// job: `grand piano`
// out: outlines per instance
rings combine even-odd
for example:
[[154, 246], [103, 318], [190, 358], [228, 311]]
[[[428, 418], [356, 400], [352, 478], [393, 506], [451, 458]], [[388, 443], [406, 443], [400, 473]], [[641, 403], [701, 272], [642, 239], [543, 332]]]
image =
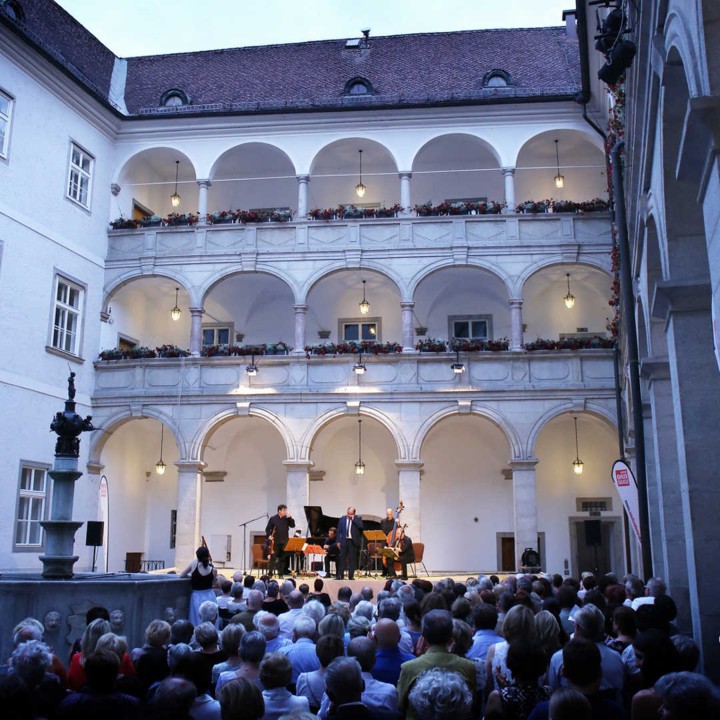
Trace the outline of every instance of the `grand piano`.
[[[321, 506], [303, 506], [307, 520], [308, 536], [307, 542], [322, 545], [328, 534], [329, 528], [338, 526], [340, 517], [335, 517], [323, 514]], [[380, 530], [380, 520], [370, 519], [363, 515], [363, 530]]]

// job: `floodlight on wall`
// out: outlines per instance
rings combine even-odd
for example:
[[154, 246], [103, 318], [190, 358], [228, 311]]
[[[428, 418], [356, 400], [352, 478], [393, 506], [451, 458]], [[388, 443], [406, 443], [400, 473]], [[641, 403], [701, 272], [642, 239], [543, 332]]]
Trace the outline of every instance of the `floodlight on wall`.
[[362, 352], [360, 352], [358, 356], [358, 362], [353, 365], [353, 370], [356, 375], [361, 375], [365, 374], [366, 370], [366, 366], [362, 362]]
[[157, 475], [161, 476], [165, 474], [166, 470], [166, 465], [163, 460], [163, 452], [164, 430], [164, 426], [165, 425], [161, 424], [161, 434], [160, 453], [160, 457], [158, 461], [155, 465], [155, 470]]
[[576, 459], [572, 462], [574, 474], [580, 475], [583, 473], [584, 463], [580, 460], [579, 455], [578, 435], [577, 422], [577, 418], [575, 415], [574, 420], [575, 430], [576, 452]]
[[178, 305], [178, 297], [179, 289], [180, 288], [176, 287], [176, 295], [175, 306], [171, 310], [171, 319], [174, 321], [179, 321], [182, 312]]
[[362, 182], [362, 149], [359, 149], [359, 182], [355, 189], [357, 196], [361, 198], [365, 197], [366, 190], [366, 186]]
[[181, 198], [177, 191], [178, 182], [179, 164], [179, 159], [176, 162], [176, 172], [175, 189], [173, 193], [170, 198], [172, 207], [176, 208], [180, 206]]
[[251, 357], [251, 364], [247, 365], [245, 369], [248, 376], [256, 376], [258, 373], [258, 368], [254, 360], [254, 353]]
[[456, 350], [456, 361], [451, 364], [451, 368], [455, 374], [461, 374], [465, 372], [465, 367], [464, 363], [460, 362], [459, 354], [459, 350]]
[[361, 454], [362, 452], [362, 442], [361, 425], [362, 421], [359, 417], [358, 422], [358, 460], [355, 464], [355, 475], [363, 475], [365, 472], [365, 465], [362, 460]]
[[567, 295], [563, 298], [565, 305], [567, 309], [572, 309], [575, 304], [575, 298], [572, 294], [570, 290], [570, 274], [566, 272], [567, 284]]
[[362, 300], [359, 304], [359, 308], [362, 315], [366, 315], [369, 313], [370, 305], [369, 301], [367, 301], [366, 296], [366, 282], [367, 281], [363, 280], [363, 296]]
[[556, 163], [557, 173], [554, 179], [556, 189], [562, 189], [564, 186], [564, 176], [560, 174], [559, 164], [559, 160], [558, 139], [555, 139], [556, 155]]

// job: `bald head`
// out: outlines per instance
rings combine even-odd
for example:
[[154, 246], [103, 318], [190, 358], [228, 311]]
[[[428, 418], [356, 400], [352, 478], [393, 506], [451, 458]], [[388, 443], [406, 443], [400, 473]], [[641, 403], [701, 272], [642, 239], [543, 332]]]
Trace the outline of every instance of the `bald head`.
[[247, 602], [247, 606], [248, 610], [252, 611], [256, 611], [261, 609], [263, 601], [263, 593], [258, 590], [252, 590], [248, 592]]
[[304, 604], [304, 597], [302, 593], [298, 590], [293, 590], [288, 596], [287, 600], [288, 606], [292, 609], [302, 608]]
[[374, 628], [374, 636], [378, 648], [383, 649], [390, 649], [398, 646], [400, 639], [400, 631], [396, 622], [387, 618], [379, 619]]

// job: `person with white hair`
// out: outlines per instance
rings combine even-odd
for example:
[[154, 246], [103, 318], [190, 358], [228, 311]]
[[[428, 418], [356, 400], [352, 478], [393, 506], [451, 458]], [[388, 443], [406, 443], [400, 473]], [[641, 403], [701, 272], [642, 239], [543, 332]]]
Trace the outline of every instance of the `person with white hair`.
[[219, 615], [219, 608], [216, 601], [206, 600], [201, 603], [198, 608], [198, 614], [200, 622], [199, 624], [208, 622], [214, 625], [216, 629], [219, 629], [220, 620]]
[[277, 616], [267, 611], [261, 610], [253, 617], [253, 625], [264, 637], [266, 641], [266, 652], [278, 652], [284, 647], [292, 644], [291, 640], [280, 636], [280, 628], [279, 621]]
[[357, 603], [353, 612], [353, 617], [365, 617], [372, 623], [374, 616], [375, 608], [371, 602], [364, 600], [362, 600]]
[[65, 691], [56, 676], [51, 673], [52, 655], [48, 646], [40, 640], [36, 639], [20, 643], [12, 653], [9, 664], [13, 672], [21, 679], [32, 694], [35, 710], [37, 717], [52, 717], [57, 706], [65, 695]]
[[304, 598], [302, 594], [299, 590], [294, 590], [288, 595], [287, 600], [289, 608], [288, 612], [282, 614], [278, 616], [280, 627], [280, 635], [288, 639], [292, 638], [293, 631], [295, 622], [302, 613], [304, 602]]
[[464, 679], [459, 673], [441, 668], [432, 668], [420, 674], [408, 696], [409, 704], [418, 720], [458, 720], [471, 716], [473, 697]]
[[306, 616], [299, 616], [295, 623], [293, 634], [293, 643], [282, 648], [280, 652], [289, 658], [292, 668], [292, 684], [295, 685], [300, 674], [317, 670], [321, 667], [315, 648], [316, 624], [312, 617]]
[[311, 617], [317, 626], [325, 615], [325, 606], [316, 599], [310, 599], [305, 602], [302, 610], [302, 614]]

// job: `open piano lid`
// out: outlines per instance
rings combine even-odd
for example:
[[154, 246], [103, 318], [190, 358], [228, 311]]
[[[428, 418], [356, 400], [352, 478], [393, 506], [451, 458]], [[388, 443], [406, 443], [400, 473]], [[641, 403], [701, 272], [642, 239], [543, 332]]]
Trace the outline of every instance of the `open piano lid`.
[[[330, 527], [337, 527], [340, 518], [323, 514], [321, 506], [304, 506], [304, 509], [308, 524], [308, 537], [312, 539], [323, 540], [328, 534]], [[364, 530], [380, 530], [380, 522], [372, 520], [363, 519]]]

